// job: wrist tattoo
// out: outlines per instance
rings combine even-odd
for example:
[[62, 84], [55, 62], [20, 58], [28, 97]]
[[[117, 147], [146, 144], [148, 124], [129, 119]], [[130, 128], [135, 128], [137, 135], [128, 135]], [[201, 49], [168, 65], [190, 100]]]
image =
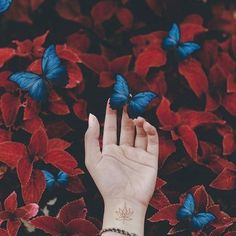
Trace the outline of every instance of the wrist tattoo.
[[123, 223], [126, 221], [130, 221], [132, 220], [132, 216], [134, 212], [131, 208], [127, 208], [126, 203], [124, 203], [124, 207], [122, 208], [117, 208], [119, 209], [115, 211], [115, 212], [117, 216], [116, 220], [123, 221]]

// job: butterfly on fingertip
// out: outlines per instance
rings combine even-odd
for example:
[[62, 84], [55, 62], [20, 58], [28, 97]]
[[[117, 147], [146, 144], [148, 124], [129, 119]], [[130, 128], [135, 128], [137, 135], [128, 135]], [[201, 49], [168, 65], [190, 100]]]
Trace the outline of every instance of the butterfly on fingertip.
[[3, 13], [9, 9], [13, 1], [14, 0], [0, 0], [0, 13]]
[[177, 24], [173, 24], [167, 36], [163, 41], [163, 48], [168, 51], [168, 50], [175, 49], [177, 54], [177, 57], [181, 60], [185, 59], [189, 56], [196, 51], [200, 49], [200, 45], [194, 42], [187, 42], [181, 43], [180, 40], [180, 30]]
[[127, 111], [130, 118], [135, 118], [144, 113], [145, 109], [150, 102], [157, 96], [156, 94], [150, 91], [145, 92], [141, 92], [135, 95], [134, 96], [130, 93], [128, 84], [126, 80], [122, 75], [118, 74], [115, 79], [115, 83], [113, 88], [113, 92], [110, 99], [110, 105], [112, 109], [119, 109], [126, 105], [127, 103]]
[[54, 45], [50, 45], [44, 52], [41, 65], [43, 74], [39, 75], [35, 73], [29, 72], [19, 72], [12, 74], [9, 78], [10, 81], [16, 82], [21, 89], [28, 91], [31, 97], [35, 100], [39, 101], [43, 101], [47, 100], [49, 87], [52, 86], [57, 86], [62, 87], [66, 85], [67, 81], [67, 72], [65, 67], [62, 62], [56, 54], [56, 50]]
[[215, 220], [216, 218], [212, 213], [206, 212], [196, 213], [195, 210], [195, 201], [193, 195], [190, 193], [188, 193], [183, 203], [182, 207], [179, 208], [177, 212], [177, 218], [180, 220], [188, 220], [190, 223], [191, 228], [194, 230], [200, 230], [204, 228], [207, 224]]
[[62, 171], [59, 172], [56, 176], [49, 172], [49, 171], [44, 170], [42, 171], [43, 173], [45, 178], [46, 184], [46, 189], [48, 190], [52, 190], [57, 186], [62, 187], [66, 187], [69, 181], [69, 175]]

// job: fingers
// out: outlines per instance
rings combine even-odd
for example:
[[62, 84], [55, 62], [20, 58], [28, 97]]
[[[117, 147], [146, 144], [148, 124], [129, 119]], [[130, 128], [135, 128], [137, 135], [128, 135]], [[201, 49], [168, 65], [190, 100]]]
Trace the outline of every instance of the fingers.
[[124, 107], [122, 115], [121, 128], [120, 141], [120, 145], [125, 145], [132, 146], [134, 145], [135, 127], [133, 121], [133, 120], [128, 117], [127, 108], [128, 107]]
[[100, 127], [99, 123], [97, 119], [94, 115], [90, 114], [89, 117], [89, 126], [85, 135], [85, 162], [87, 167], [91, 165], [91, 163], [97, 163], [101, 158], [101, 154], [99, 142]]
[[134, 123], [136, 127], [136, 133], [135, 144], [134, 146], [138, 148], [140, 148], [144, 150], [146, 150], [147, 146], [147, 136], [145, 131], [143, 127], [145, 121], [142, 117], [138, 117], [138, 118], [134, 120]]
[[104, 126], [103, 141], [103, 145], [117, 144], [117, 115], [116, 110], [111, 109], [109, 102], [109, 100], [108, 100], [106, 109], [106, 113]]
[[157, 132], [155, 127], [154, 127], [150, 124], [147, 122], [145, 122], [143, 126], [144, 129], [147, 135], [147, 152], [148, 152], [156, 156], [158, 156], [159, 152], [158, 154], [159, 141]]

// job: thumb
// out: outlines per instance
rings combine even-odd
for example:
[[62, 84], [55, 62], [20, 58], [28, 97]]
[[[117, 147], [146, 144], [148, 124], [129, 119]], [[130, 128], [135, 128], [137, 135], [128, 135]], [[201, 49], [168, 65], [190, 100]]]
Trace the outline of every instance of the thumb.
[[100, 161], [101, 157], [101, 152], [99, 143], [100, 127], [99, 123], [96, 117], [90, 113], [89, 116], [89, 123], [88, 128], [85, 135], [85, 163], [87, 168], [89, 168], [94, 164], [95, 164]]

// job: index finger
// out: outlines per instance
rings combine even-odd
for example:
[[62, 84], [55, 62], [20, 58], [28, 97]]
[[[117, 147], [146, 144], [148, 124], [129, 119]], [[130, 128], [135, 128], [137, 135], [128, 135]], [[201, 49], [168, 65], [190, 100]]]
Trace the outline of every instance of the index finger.
[[103, 138], [103, 146], [113, 144], [117, 144], [117, 114], [116, 110], [113, 110], [110, 106], [109, 102], [111, 101], [109, 99], [107, 102], [106, 111], [104, 127]]

